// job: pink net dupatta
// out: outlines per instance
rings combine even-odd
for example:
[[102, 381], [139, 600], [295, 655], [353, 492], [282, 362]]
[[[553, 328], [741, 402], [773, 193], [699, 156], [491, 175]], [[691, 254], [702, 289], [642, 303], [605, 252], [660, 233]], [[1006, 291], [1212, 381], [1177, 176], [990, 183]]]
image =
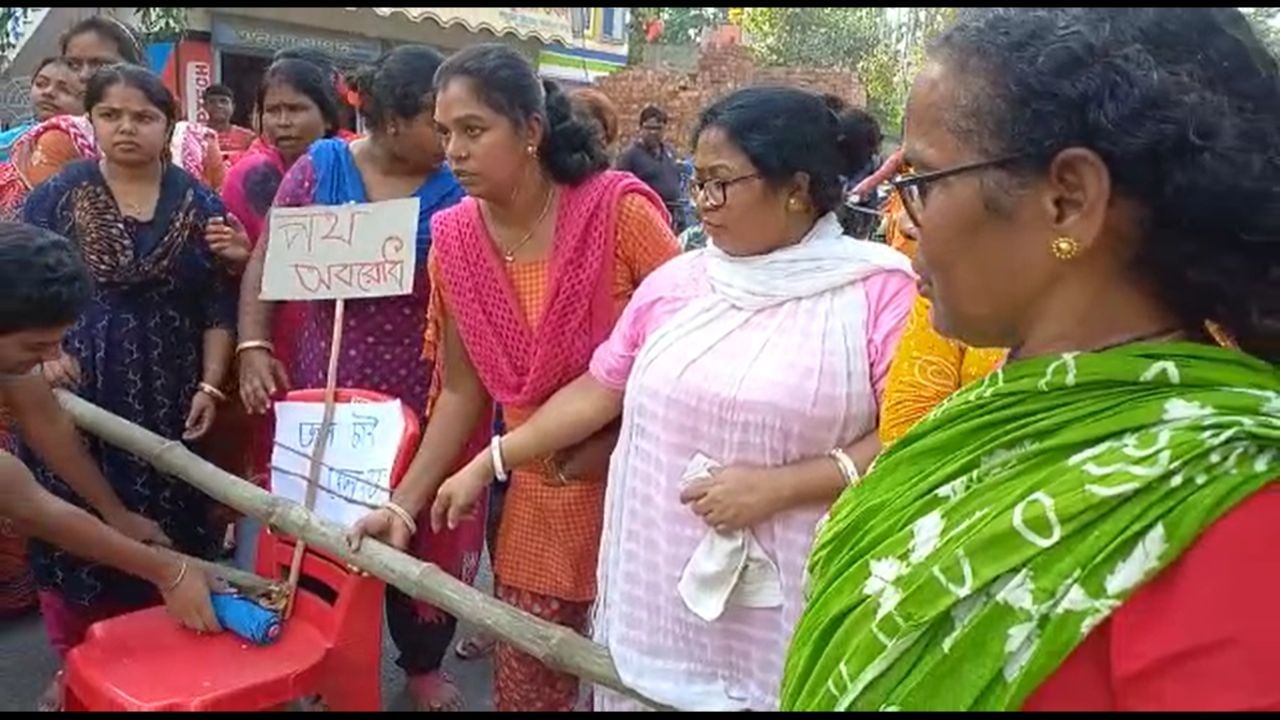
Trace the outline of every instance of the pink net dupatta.
[[605, 171], [573, 187], [561, 186], [556, 218], [556, 234], [544, 312], [537, 328], [532, 328], [524, 316], [499, 255], [487, 231], [477, 203], [472, 197], [432, 218], [432, 237], [450, 314], [455, 319], [468, 354], [489, 394], [502, 406], [532, 408], [585, 371], [595, 347], [607, 337], [614, 320], [610, 284], [619, 199], [626, 193], [639, 193], [665, 214], [663, 202], [649, 187], [629, 173]]

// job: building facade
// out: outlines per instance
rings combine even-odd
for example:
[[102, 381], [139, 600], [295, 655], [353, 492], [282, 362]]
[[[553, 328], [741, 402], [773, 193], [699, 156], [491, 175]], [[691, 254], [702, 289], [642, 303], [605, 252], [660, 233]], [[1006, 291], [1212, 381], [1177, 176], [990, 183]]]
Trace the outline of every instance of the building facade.
[[[571, 84], [588, 84], [626, 65], [628, 8], [335, 8], [229, 7], [225, 8], [187, 8], [184, 32], [179, 40], [148, 43], [148, 62], [178, 97], [186, 118], [202, 120], [201, 94], [212, 82], [228, 85], [237, 97], [236, 123], [248, 126], [259, 84], [274, 52], [291, 47], [313, 47], [326, 51], [342, 68], [353, 69], [397, 45], [415, 43], [433, 47], [446, 55], [478, 42], [501, 42], [518, 50], [544, 75]], [[136, 25], [134, 8], [32, 8], [4, 74], [14, 91], [5, 93], [0, 102], [25, 103], [20, 86], [41, 58], [58, 52], [58, 36], [80, 18], [97, 13], [108, 14]], [[0, 108], [0, 114], [18, 112], [11, 108]]]

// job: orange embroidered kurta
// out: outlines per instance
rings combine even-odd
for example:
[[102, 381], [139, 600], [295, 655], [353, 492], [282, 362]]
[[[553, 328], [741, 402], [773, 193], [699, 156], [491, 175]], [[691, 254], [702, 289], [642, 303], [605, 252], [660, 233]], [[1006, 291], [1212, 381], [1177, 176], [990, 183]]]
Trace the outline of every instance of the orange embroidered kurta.
[[913, 306], [888, 375], [881, 406], [879, 434], [882, 443], [887, 446], [901, 437], [941, 401], [962, 387], [989, 374], [1002, 363], [1006, 353], [1004, 349], [974, 349], [940, 335], [933, 329], [930, 319], [930, 303], [920, 296]]
[[[602, 526], [605, 485], [604, 474], [580, 478], [564, 486], [547, 474], [543, 459], [512, 469], [493, 560], [498, 581], [503, 585], [574, 602], [589, 602], [595, 598], [597, 557]], [[680, 253], [668, 226], [650, 203], [638, 195], [624, 195], [619, 204], [613, 265], [612, 294], [618, 315], [645, 276]], [[548, 286], [551, 258], [533, 262], [507, 264], [506, 271], [524, 316], [532, 328], [540, 322]], [[426, 352], [440, 358], [439, 349], [447, 312], [442, 278], [434, 253], [428, 262], [432, 290], [427, 323]], [[537, 407], [503, 407], [507, 430], [516, 429], [536, 411]], [[437, 374], [428, 407], [432, 407], [441, 385]], [[436, 374], [443, 369], [436, 363]]]

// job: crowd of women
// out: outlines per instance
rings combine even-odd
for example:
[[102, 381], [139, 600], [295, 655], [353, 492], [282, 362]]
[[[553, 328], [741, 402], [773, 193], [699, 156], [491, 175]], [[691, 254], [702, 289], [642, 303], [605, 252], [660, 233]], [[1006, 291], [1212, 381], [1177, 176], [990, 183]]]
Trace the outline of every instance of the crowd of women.
[[[337, 384], [393, 395], [426, 419], [420, 450], [389, 503], [357, 522], [350, 540], [376, 536], [471, 582], [480, 564], [487, 530], [498, 598], [605, 644], [624, 684], [656, 702], [685, 710], [954, 709], [1280, 709], [1277, 563], [1268, 549], [1280, 539], [1280, 190], [1280, 71], [1239, 10], [1063, 8], [968, 11], [935, 41], [909, 96], [902, 147], [869, 182], [890, 181], [891, 246], [849, 238], [845, 178], [874, 167], [827, 98], [792, 87], [744, 87], [705, 108], [694, 132], [692, 193], [707, 246], [681, 254], [662, 200], [630, 174], [607, 169], [617, 118], [597, 93], [569, 97], [506, 46], [476, 45], [446, 59], [427, 47], [401, 46], [346, 80], [352, 92], [339, 94], [334, 64], [314, 52], [281, 53], [265, 75], [257, 100], [261, 137], [226, 173], [204, 127], [179, 121], [173, 96], [138, 61], [137, 41], [118, 23], [94, 19], [72, 29], [32, 90], [40, 121], [14, 141], [0, 190], [6, 212], [74, 240], [96, 281], [93, 301], [45, 376], [161, 435], [191, 441], [231, 471], [260, 481], [268, 472], [271, 401], [287, 389], [323, 385], [334, 304], [261, 301], [269, 208], [419, 198], [418, 273], [412, 295], [348, 303]], [[125, 453], [95, 442], [89, 448], [130, 517], [124, 532], [209, 556], [222, 539], [210, 500]], [[29, 552], [50, 641], [64, 654], [94, 621], [156, 601], [150, 587], [36, 541]], [[389, 589], [385, 615], [418, 709], [459, 709], [462, 697], [440, 667], [457, 628], [453, 616]], [[581, 701], [579, 681], [499, 641], [493, 663], [498, 710], [571, 710]], [[354, 100], [366, 135], [338, 138], [339, 105]], [[73, 503], [78, 493], [33, 459], [42, 483]], [[596, 709], [638, 708], [628, 697], [595, 688]], [[485, 510], [504, 488], [501, 513]]]

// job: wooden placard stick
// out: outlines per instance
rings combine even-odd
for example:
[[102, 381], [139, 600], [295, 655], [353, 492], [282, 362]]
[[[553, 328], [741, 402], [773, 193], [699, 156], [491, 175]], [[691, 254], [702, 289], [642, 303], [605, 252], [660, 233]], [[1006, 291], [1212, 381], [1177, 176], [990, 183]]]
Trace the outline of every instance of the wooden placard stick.
[[[324, 399], [325, 404], [322, 421], [311, 457], [308, 485], [305, 498], [305, 506], [308, 511], [313, 510], [325, 451], [331, 434], [336, 405], [336, 386], [344, 324], [345, 300], [340, 298], [335, 301], [334, 322], [327, 371], [326, 385]], [[306, 542], [298, 537], [295, 546], [287, 582], [288, 594], [284, 615], [286, 619], [290, 617], [300, 575], [301, 565], [306, 549]]]

